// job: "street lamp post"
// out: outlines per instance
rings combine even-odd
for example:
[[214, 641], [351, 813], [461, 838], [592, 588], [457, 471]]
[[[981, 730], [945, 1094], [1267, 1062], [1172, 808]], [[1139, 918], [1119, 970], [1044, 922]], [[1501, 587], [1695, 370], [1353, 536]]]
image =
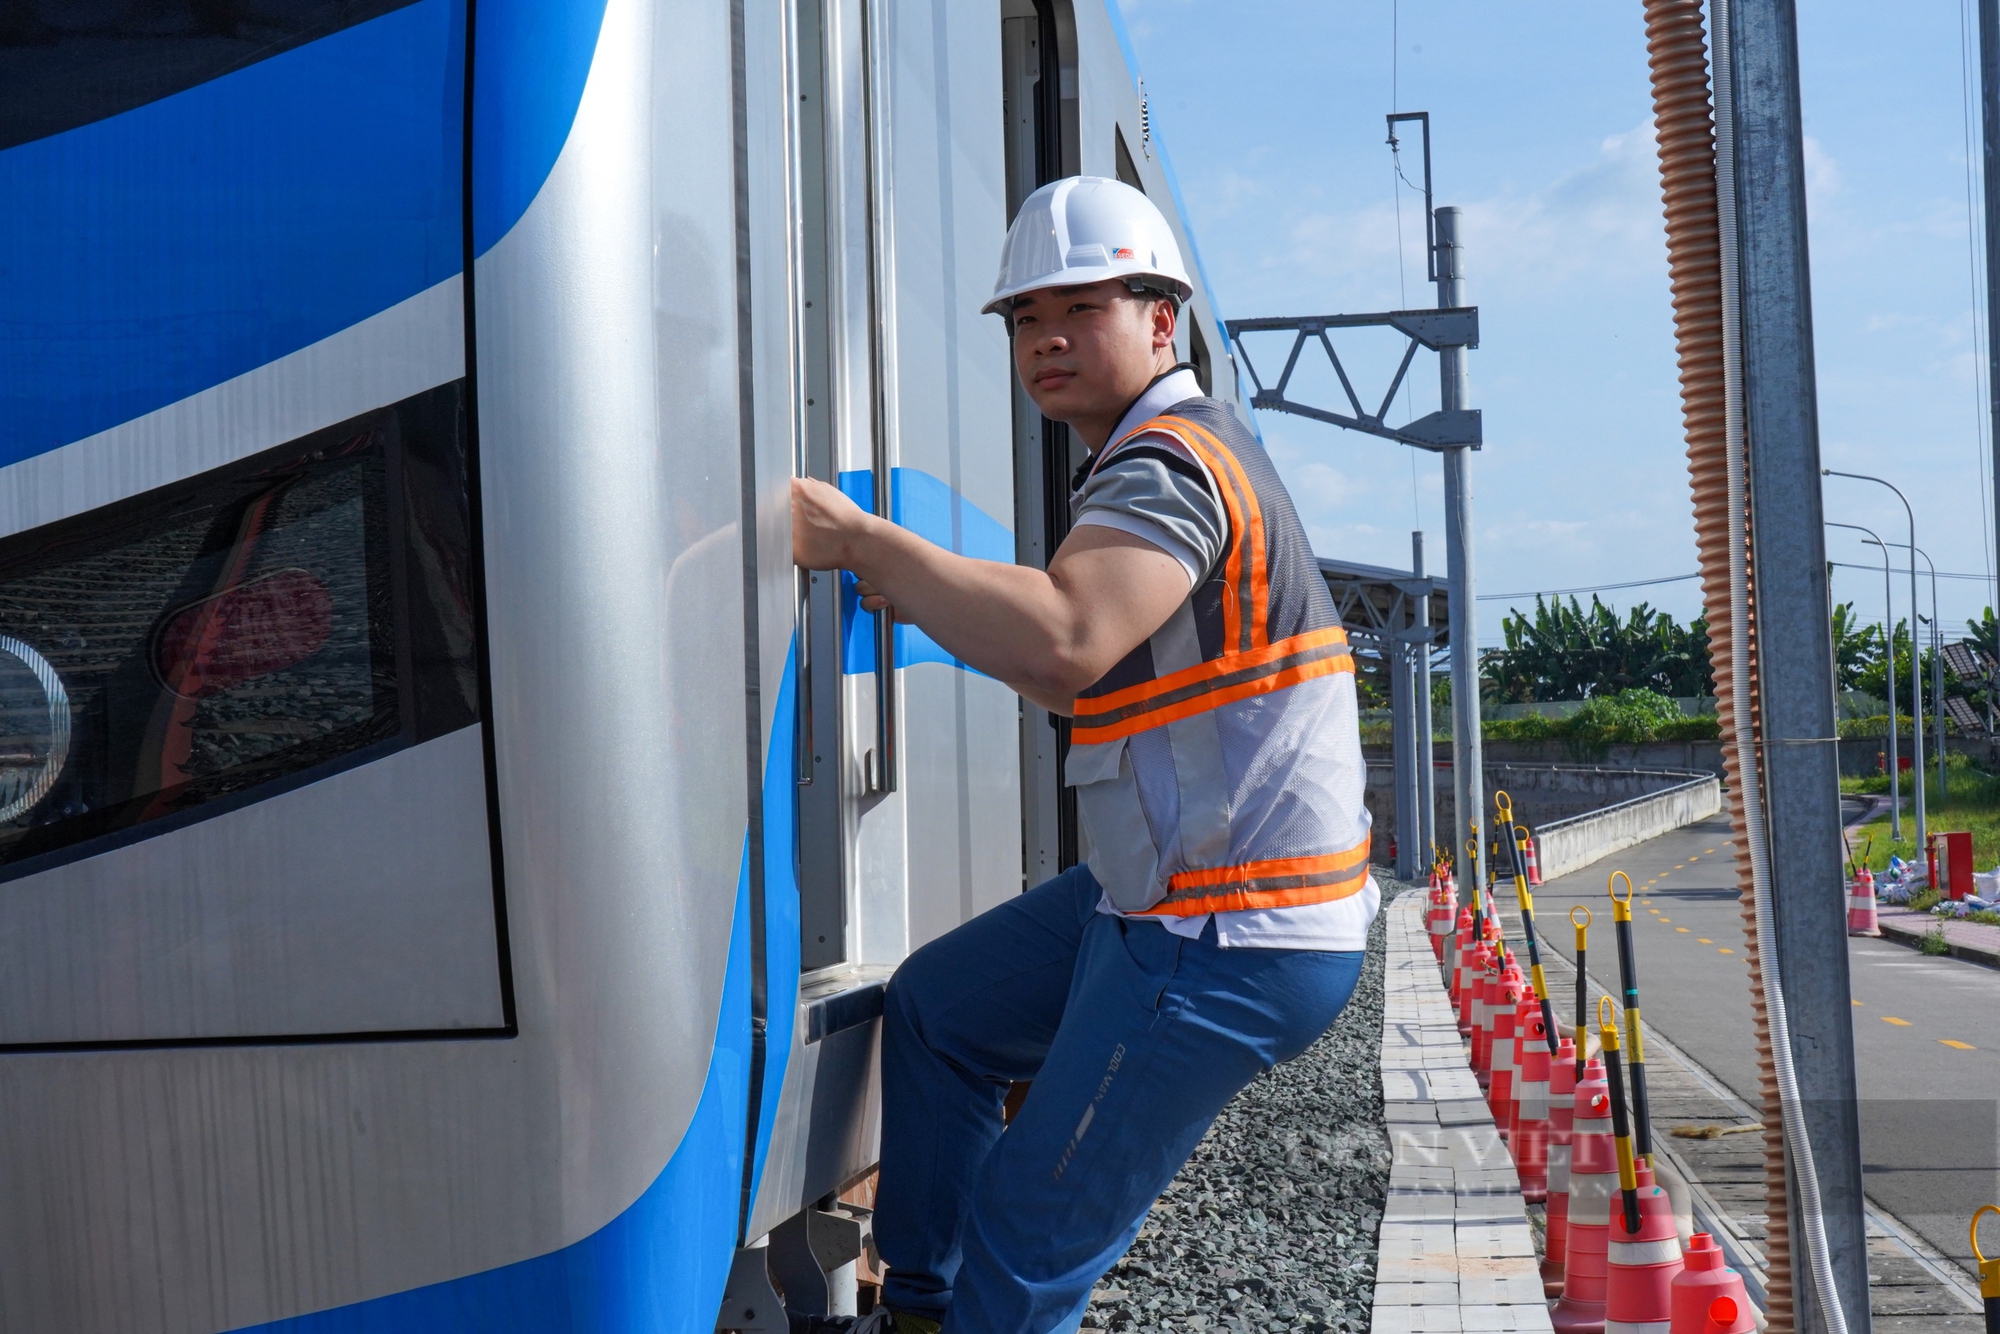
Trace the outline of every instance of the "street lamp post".
[[1888, 767], [1891, 786], [1891, 837], [1894, 842], [1902, 839], [1900, 812], [1900, 772], [1898, 754], [1898, 731], [1895, 719], [1896, 684], [1894, 671], [1893, 636], [1893, 603], [1891, 593], [1890, 566], [1887, 548], [1871, 530], [1863, 526], [1827, 521], [1826, 526], [1844, 528], [1866, 533], [1882, 549], [1885, 599], [1884, 635], [1887, 676], [1886, 689], [1889, 711]]
[[[1915, 855], [1920, 858], [1925, 855], [1926, 815], [1923, 742], [1922, 676], [1917, 650], [1917, 583], [1913, 559], [1910, 570], [1910, 583], [1913, 660], [1911, 676], [1911, 692], [1913, 716], [1913, 781], [1916, 834]], [[1905, 508], [1909, 531], [1909, 546], [1916, 548], [1913, 510], [1899, 488], [1879, 477], [1822, 468], [1821, 476], [1838, 476], [1877, 483], [1892, 491]], [[1897, 729], [1893, 698], [1890, 716], [1892, 735]], [[1893, 658], [1893, 625], [1888, 636], [1890, 654]]]
[[[1914, 554], [1923, 558], [1929, 568], [1931, 587], [1932, 615], [1929, 619], [1933, 651], [1932, 680], [1932, 707], [1934, 722], [1935, 748], [1941, 802], [1948, 794], [1944, 729], [1942, 643], [1937, 597], [1937, 575], [1933, 560], [1919, 548], [1910, 547]], [[1913, 660], [1912, 671], [1920, 671], [1920, 663]], [[1908, 544], [1890, 544], [1902, 549]]]

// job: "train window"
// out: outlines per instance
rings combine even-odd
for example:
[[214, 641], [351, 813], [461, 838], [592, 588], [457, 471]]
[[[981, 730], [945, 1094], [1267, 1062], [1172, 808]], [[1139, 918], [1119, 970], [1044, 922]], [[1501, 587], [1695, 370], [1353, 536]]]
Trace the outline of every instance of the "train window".
[[0, 542], [0, 878], [40, 869], [56, 854], [86, 855], [103, 836], [168, 828], [469, 724], [479, 716], [473, 641], [461, 382], [454, 382], [191, 480]]
[[410, 4], [414, 0], [259, 0], [253, 5], [145, 0], [117, 0], [85, 6], [30, 2], [0, 5], [0, 149], [52, 135], [127, 111]]

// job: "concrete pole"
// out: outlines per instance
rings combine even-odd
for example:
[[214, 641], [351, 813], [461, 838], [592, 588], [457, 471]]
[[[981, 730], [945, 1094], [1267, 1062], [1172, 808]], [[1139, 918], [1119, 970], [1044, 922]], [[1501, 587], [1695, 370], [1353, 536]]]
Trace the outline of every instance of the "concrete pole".
[[[1429, 597], [1427, 591], [1418, 602], [1418, 624], [1423, 632], [1416, 649], [1416, 686], [1415, 711], [1419, 776], [1418, 791], [1418, 820], [1426, 868], [1434, 854], [1436, 843], [1435, 802], [1434, 729], [1431, 694], [1431, 636], [1429, 617]], [[1419, 580], [1425, 579], [1423, 531], [1414, 531], [1412, 535], [1412, 573]]]
[[[1979, 0], [1978, 9], [1982, 117], [1984, 204], [1984, 251], [1986, 262], [1986, 304], [1990, 433], [1989, 445], [1993, 452], [1995, 540], [2000, 543], [2000, 0]], [[1990, 606], [2000, 613], [2000, 587], [1990, 593]], [[1995, 563], [1996, 575], [2000, 575], [2000, 563]]]
[[[1450, 645], [1453, 718], [1453, 772], [1455, 807], [1453, 854], [1461, 866], [1460, 889], [1469, 900], [1472, 884], [1484, 885], [1485, 839], [1476, 841], [1469, 866], [1464, 859], [1473, 824], [1486, 825], [1476, 639], [1477, 630], [1471, 502], [1470, 448], [1462, 446], [1443, 450], [1448, 577], [1450, 592]], [[1459, 207], [1439, 207], [1435, 213], [1439, 308], [1451, 308], [1466, 305]], [[1448, 412], [1469, 406], [1467, 353], [1464, 347], [1445, 347], [1440, 354], [1440, 407]]]
[[[1827, 599], [1797, 29], [1794, 0], [1731, 0], [1727, 22], [1744, 420], [1749, 453], [1749, 513], [1753, 516], [1758, 686], [1773, 928], [1802, 1117], [1816, 1167], [1832, 1282], [1846, 1334], [1866, 1334], [1871, 1328], [1839, 803], [1830, 664], [1824, 648]], [[1806, 1268], [1805, 1229], [1794, 1222], [1794, 1278], [1798, 1334], [1823, 1334], [1835, 1327]], [[1795, 1177], [1790, 1189], [1794, 1220], [1804, 1218]]]
[[1411, 649], [1404, 626], [1390, 626], [1381, 641], [1381, 651], [1389, 673], [1392, 727], [1393, 806], [1396, 844], [1395, 873], [1399, 879], [1410, 881], [1423, 863], [1417, 828], [1416, 795], [1418, 764], [1418, 741], [1415, 724], [1415, 685]]

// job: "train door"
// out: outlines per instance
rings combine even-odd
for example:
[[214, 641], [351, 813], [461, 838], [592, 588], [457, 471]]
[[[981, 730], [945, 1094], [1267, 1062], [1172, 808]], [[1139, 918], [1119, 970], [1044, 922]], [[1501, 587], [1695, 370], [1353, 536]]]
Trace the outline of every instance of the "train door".
[[[891, 513], [891, 450], [885, 377], [876, 110], [868, 0], [801, 0], [797, 12], [798, 123], [797, 127], [799, 390], [798, 472], [841, 486], [859, 505], [879, 514]], [[800, 573], [800, 731], [798, 770], [802, 972], [898, 960], [904, 948], [901, 780], [895, 636], [888, 616], [861, 611], [850, 575]]]
[[[1037, 187], [1075, 172], [1077, 111], [1073, 21], [1068, 6], [1056, 0], [1006, 0], [1003, 9], [1003, 73], [1008, 220]], [[1067, 426], [1043, 417], [1009, 370], [1013, 405], [1016, 561], [1042, 569], [1069, 531], [1069, 478], [1085, 451], [1073, 444]], [[1061, 766], [1069, 744], [1069, 722], [1022, 699], [1020, 713], [1023, 889], [1033, 887], [1079, 861], [1075, 793], [1061, 784]]]
[[[799, 571], [796, 579], [795, 852], [798, 889], [797, 977], [771, 977], [772, 1077], [782, 1081], [746, 1237], [772, 1236], [771, 1263], [801, 1311], [834, 1303], [804, 1241], [808, 1212], [863, 1172], [874, 1160], [877, 1131], [875, 1024], [887, 975], [906, 950], [906, 869], [895, 645], [886, 618], [860, 611], [850, 575]], [[876, 0], [797, 0], [791, 16], [791, 300], [794, 473], [837, 485], [865, 509], [888, 513], [890, 462], [882, 325], [881, 217], [872, 15]]]

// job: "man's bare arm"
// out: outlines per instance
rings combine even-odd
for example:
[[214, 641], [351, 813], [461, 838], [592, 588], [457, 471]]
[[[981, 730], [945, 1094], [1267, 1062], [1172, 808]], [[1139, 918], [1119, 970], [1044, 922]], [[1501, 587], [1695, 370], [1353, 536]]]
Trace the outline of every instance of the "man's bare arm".
[[792, 483], [794, 557], [809, 569], [850, 569], [864, 586], [869, 610], [889, 604], [898, 618], [920, 627], [955, 657], [1002, 681], [1042, 707], [1068, 715], [1076, 696], [1159, 628], [1187, 596], [1190, 584], [1182, 564], [1155, 545], [1120, 531], [1094, 525], [1075, 529], [1046, 571], [959, 556], [860, 509], [836, 488], [808, 478]]

